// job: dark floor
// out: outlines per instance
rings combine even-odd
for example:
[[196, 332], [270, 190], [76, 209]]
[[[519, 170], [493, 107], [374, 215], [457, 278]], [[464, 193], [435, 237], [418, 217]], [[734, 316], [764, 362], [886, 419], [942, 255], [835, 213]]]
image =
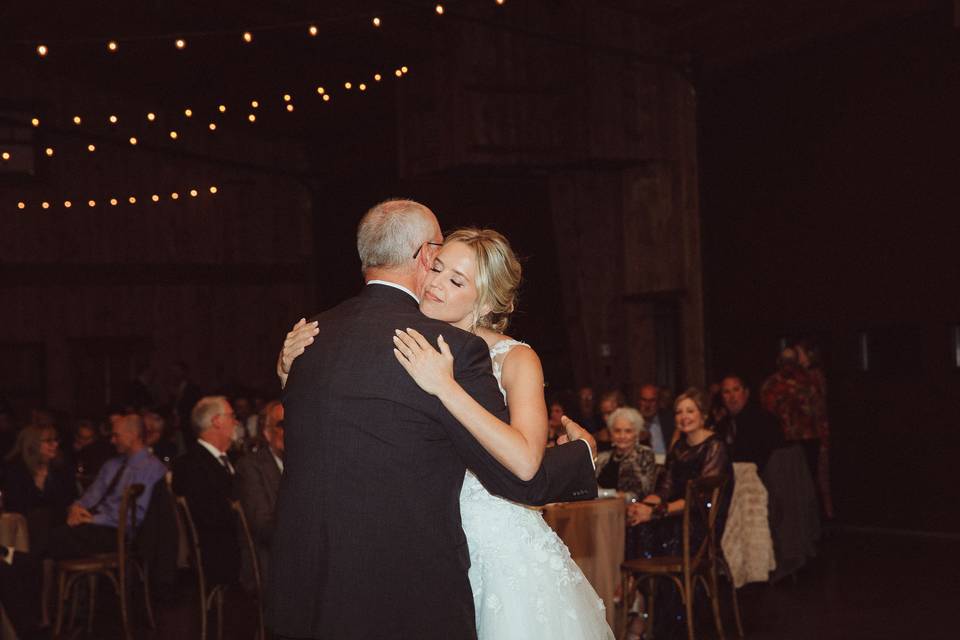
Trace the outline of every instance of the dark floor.
[[[835, 530], [822, 542], [819, 556], [798, 573], [795, 580], [788, 578], [774, 585], [764, 584], [747, 585], [739, 591], [746, 636], [752, 640], [831, 640], [887, 639], [932, 640], [960, 638], [953, 615], [960, 612], [960, 543], [956, 540], [864, 533]], [[156, 640], [186, 640], [199, 637], [196, 591], [185, 575], [184, 583], [172, 600], [158, 604], [158, 628], [152, 632], [140, 627], [133, 637]], [[229, 640], [254, 638], [256, 628], [256, 611], [239, 591], [228, 596], [224, 637]], [[120, 637], [114, 601], [104, 594], [93, 634], [80, 633], [77, 637], [111, 639]], [[723, 610], [728, 637], [734, 628], [730, 614], [728, 594], [723, 594]], [[698, 638], [714, 638], [709, 618], [698, 625]], [[210, 640], [217, 638], [212, 619]], [[142, 626], [142, 613], [137, 619]]]

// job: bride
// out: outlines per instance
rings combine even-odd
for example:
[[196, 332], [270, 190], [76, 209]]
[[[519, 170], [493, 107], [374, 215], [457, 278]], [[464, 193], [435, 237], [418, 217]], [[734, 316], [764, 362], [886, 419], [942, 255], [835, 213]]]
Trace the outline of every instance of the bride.
[[[453, 378], [453, 355], [441, 336], [435, 349], [418, 331], [398, 329], [394, 338], [394, 355], [421, 388], [439, 399], [448, 411], [488, 450], [508, 451], [496, 459], [521, 479], [531, 479], [541, 464], [547, 436], [547, 411], [544, 399], [542, 366], [533, 348], [504, 334], [520, 283], [521, 267], [506, 238], [493, 230], [461, 229], [447, 236], [421, 292], [420, 311], [426, 315], [479, 335], [489, 347], [493, 371], [510, 410], [510, 424], [504, 423], [471, 398]], [[469, 574], [474, 600], [479, 640], [608, 640], [614, 637], [605, 619], [604, 605], [569, 554], [567, 547], [545, 522], [540, 512], [490, 494], [470, 471], [466, 472], [460, 496], [461, 522], [468, 542], [471, 564]], [[318, 329], [301, 319], [288, 334], [277, 367], [283, 385], [292, 362], [312, 341]]]

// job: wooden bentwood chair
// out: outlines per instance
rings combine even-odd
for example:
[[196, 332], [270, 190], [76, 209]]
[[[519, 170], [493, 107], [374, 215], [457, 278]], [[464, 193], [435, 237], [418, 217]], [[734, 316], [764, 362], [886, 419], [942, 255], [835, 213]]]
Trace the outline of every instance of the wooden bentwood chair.
[[[722, 568], [729, 578], [729, 570], [720, 555], [720, 547], [716, 532], [716, 521], [721, 505], [723, 490], [728, 480], [727, 476], [712, 476], [689, 481], [686, 487], [682, 529], [682, 555], [635, 559], [624, 562], [621, 566], [622, 590], [624, 601], [618, 622], [618, 629], [626, 629], [628, 612], [627, 595], [646, 584], [648, 593], [646, 598], [648, 617], [646, 624], [646, 637], [652, 638], [654, 615], [654, 599], [656, 580], [665, 578], [670, 580], [678, 590], [685, 607], [688, 639], [694, 640], [694, 597], [697, 580], [701, 583], [710, 599], [718, 637], [723, 640], [724, 634], [720, 613], [717, 575]], [[704, 538], [697, 549], [691, 549], [691, 536], [692, 520], [697, 520], [705, 529]], [[735, 590], [731, 585], [734, 613], [739, 637], [743, 637], [739, 608]]]
[[253, 596], [257, 606], [258, 620], [257, 640], [266, 640], [263, 607], [263, 591], [262, 576], [257, 551], [248, 522], [241, 504], [238, 500], [229, 500], [230, 508], [236, 513], [238, 521], [238, 528], [243, 538], [250, 559], [254, 585], [254, 591]]
[[206, 640], [208, 627], [208, 612], [215, 604], [217, 613], [217, 640], [223, 640], [223, 606], [225, 585], [214, 585], [208, 592], [198, 535], [186, 498], [178, 495], [175, 499], [178, 513], [186, 529], [190, 550], [191, 560], [197, 574], [201, 621], [201, 640]]
[[119, 597], [124, 637], [128, 640], [132, 638], [129, 610], [130, 568], [134, 570], [142, 583], [148, 624], [151, 629], [156, 627], [150, 598], [148, 566], [138, 558], [134, 550], [134, 533], [136, 529], [136, 500], [145, 490], [144, 484], [134, 484], [127, 487], [122, 496], [120, 512], [121, 516], [117, 531], [117, 551], [80, 558], [61, 560], [56, 563], [58, 578], [58, 599], [54, 637], [60, 637], [66, 600], [71, 595], [70, 627], [74, 626], [77, 607], [76, 584], [82, 577], [87, 579], [89, 598], [89, 609], [87, 625], [87, 633], [92, 630], [96, 601], [97, 579], [101, 574], [109, 579]]

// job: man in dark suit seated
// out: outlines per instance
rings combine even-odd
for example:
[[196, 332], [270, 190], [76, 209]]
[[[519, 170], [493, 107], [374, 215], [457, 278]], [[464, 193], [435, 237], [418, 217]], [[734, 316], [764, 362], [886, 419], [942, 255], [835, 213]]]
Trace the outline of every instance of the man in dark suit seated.
[[637, 407], [644, 419], [644, 425], [650, 436], [650, 445], [659, 461], [669, 452], [675, 430], [674, 413], [670, 410], [660, 410], [659, 405], [659, 388], [652, 384], [645, 384], [640, 388], [637, 400]]
[[69, 509], [66, 525], [53, 529], [50, 534], [49, 555], [56, 559], [72, 558], [116, 550], [116, 529], [119, 524], [121, 503], [124, 491], [133, 484], [144, 484], [145, 490], [136, 500], [136, 522], [139, 527], [147, 512], [154, 486], [166, 474], [166, 468], [147, 448], [144, 441], [144, 422], [138, 414], [126, 414], [114, 420], [111, 429], [111, 439], [119, 455], [105, 462], [95, 479], [80, 498]]
[[210, 396], [199, 399], [191, 413], [191, 419], [198, 436], [185, 454], [173, 461], [173, 493], [185, 497], [198, 535], [207, 585], [228, 584], [236, 580], [239, 567], [239, 546], [235, 515], [228, 504], [235, 496], [234, 480], [235, 470], [226, 453], [231, 444], [237, 421], [231, 405], [224, 396]]
[[[260, 435], [265, 442], [257, 451], [242, 458], [237, 465], [238, 496], [244, 510], [255, 546], [262, 579], [266, 579], [270, 550], [270, 545], [275, 527], [275, 507], [282, 473], [285, 448], [283, 417], [283, 405], [278, 401], [267, 403], [262, 412]], [[241, 582], [249, 590], [253, 585], [252, 562], [244, 548], [244, 558]]]
[[785, 442], [778, 418], [764, 409], [756, 400], [751, 399], [750, 390], [739, 375], [728, 375], [721, 381], [721, 395], [728, 415], [719, 423], [718, 431], [727, 443], [733, 462], [751, 462], [757, 465], [758, 473], [762, 474], [771, 454], [775, 449], [785, 446]]

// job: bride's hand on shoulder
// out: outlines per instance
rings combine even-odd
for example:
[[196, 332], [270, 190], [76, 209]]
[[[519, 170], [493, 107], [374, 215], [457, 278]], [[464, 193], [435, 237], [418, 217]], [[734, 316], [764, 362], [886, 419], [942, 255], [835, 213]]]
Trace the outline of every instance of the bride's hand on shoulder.
[[397, 329], [393, 338], [395, 356], [399, 362], [421, 388], [428, 393], [437, 396], [455, 384], [453, 368], [454, 359], [449, 347], [441, 335], [437, 341], [439, 351], [432, 346], [422, 334], [409, 327], [406, 331]]
[[303, 353], [307, 346], [313, 343], [315, 336], [319, 333], [318, 322], [314, 321], [309, 323], [302, 317], [293, 327], [286, 337], [278, 357], [276, 370], [281, 383], [281, 388], [285, 386], [290, 369], [294, 360]]

